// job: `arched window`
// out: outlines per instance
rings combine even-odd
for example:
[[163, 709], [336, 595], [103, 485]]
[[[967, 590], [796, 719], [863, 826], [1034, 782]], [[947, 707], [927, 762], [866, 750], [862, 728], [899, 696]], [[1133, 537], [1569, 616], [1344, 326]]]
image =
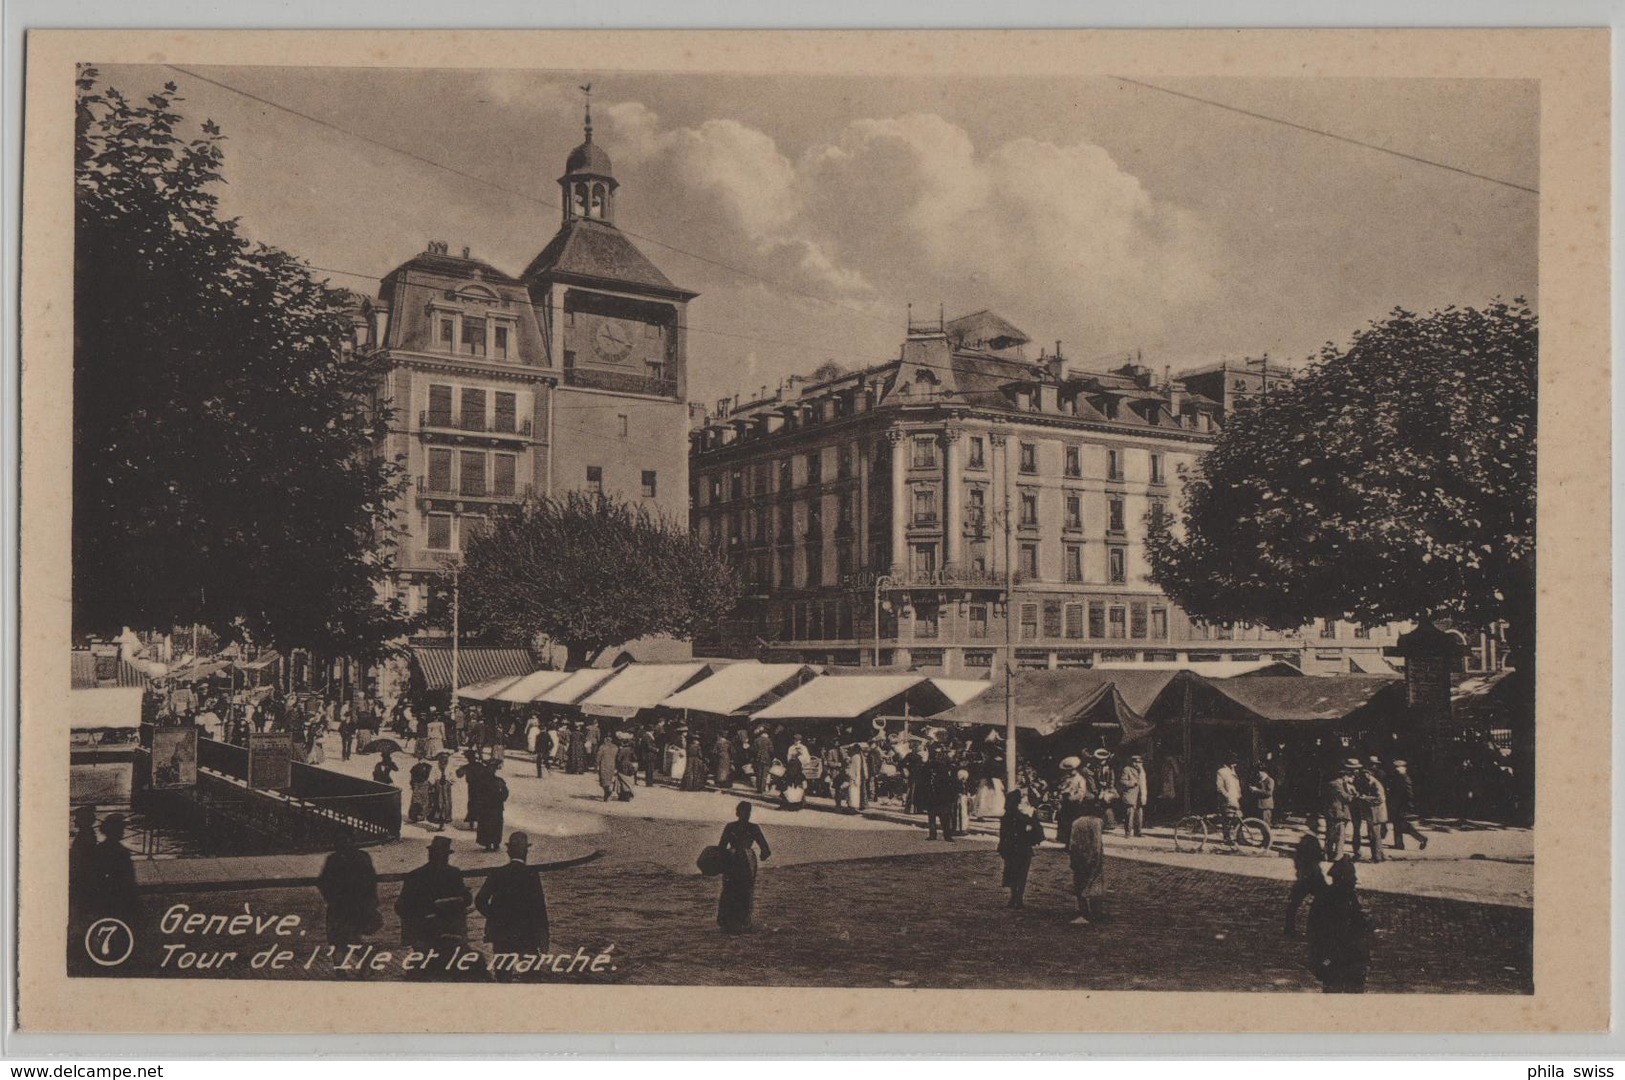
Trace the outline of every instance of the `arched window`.
[[600, 219], [606, 217], [606, 201], [607, 197], [605, 185], [601, 183], [594, 183], [591, 190], [590, 216]]
[[575, 216], [585, 217], [588, 213], [588, 184], [576, 184], [574, 190], [573, 203]]

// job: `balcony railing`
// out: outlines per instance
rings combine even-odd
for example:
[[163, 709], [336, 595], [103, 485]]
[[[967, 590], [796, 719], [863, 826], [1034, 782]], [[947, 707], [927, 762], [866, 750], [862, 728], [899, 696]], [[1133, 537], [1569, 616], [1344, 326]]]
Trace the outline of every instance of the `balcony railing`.
[[564, 380], [566, 385], [662, 397], [675, 397], [677, 393], [677, 380], [668, 378], [621, 372], [571, 367], [565, 369]]
[[428, 477], [418, 476], [416, 483], [416, 491], [419, 498], [453, 501], [479, 501], [504, 503], [522, 501], [532, 495], [533, 485], [516, 485], [507, 491], [498, 491], [494, 485], [484, 485], [478, 488], [468, 485], [451, 485], [439, 486], [432, 483]]
[[533, 431], [532, 419], [512, 419], [502, 418], [488, 423], [483, 416], [456, 416], [452, 414], [420, 410], [419, 423], [421, 429], [489, 435], [502, 435], [529, 438]]

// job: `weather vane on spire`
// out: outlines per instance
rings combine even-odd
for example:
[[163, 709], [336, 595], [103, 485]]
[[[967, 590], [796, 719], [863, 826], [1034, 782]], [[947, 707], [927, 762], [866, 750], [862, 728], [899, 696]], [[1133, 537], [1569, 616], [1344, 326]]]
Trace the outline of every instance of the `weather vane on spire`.
[[592, 138], [591, 100], [592, 84], [588, 82], [578, 88], [583, 92], [585, 101], [585, 117], [584, 128], [586, 141], [590, 142]]

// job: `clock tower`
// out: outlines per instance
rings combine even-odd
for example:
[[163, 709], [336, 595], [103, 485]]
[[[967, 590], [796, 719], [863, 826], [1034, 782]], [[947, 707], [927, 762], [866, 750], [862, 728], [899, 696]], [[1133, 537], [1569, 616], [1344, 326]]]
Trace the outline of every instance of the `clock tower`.
[[685, 309], [696, 293], [676, 287], [614, 224], [618, 184], [608, 153], [594, 141], [589, 100], [584, 125], [584, 141], [569, 154], [560, 183], [563, 220], [559, 232], [522, 275], [538, 311], [543, 313], [550, 361], [560, 372], [565, 386], [681, 401], [686, 398]]
[[609, 154], [594, 139], [589, 99], [584, 121], [584, 140], [570, 152], [558, 181], [563, 202], [560, 230], [520, 276], [540, 325], [542, 361], [552, 386], [537, 426], [547, 432], [549, 493], [560, 494], [579, 488], [643, 504], [673, 520], [686, 520], [688, 495], [686, 306], [698, 294], [678, 287], [617, 227], [619, 185]]

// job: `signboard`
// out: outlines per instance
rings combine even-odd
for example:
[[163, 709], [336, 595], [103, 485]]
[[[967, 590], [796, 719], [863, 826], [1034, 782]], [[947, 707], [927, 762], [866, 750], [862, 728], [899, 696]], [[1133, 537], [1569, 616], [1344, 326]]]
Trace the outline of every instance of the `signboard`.
[[250, 732], [249, 736], [247, 780], [250, 789], [281, 790], [291, 786], [293, 754], [293, 735], [286, 732]]
[[151, 773], [151, 787], [155, 789], [192, 788], [197, 785], [198, 729], [192, 725], [181, 726], [153, 728], [150, 751]]
[[1405, 680], [1408, 703], [1412, 708], [1447, 712], [1450, 704], [1452, 658], [1444, 656], [1430, 656], [1410, 656], [1406, 658]]

